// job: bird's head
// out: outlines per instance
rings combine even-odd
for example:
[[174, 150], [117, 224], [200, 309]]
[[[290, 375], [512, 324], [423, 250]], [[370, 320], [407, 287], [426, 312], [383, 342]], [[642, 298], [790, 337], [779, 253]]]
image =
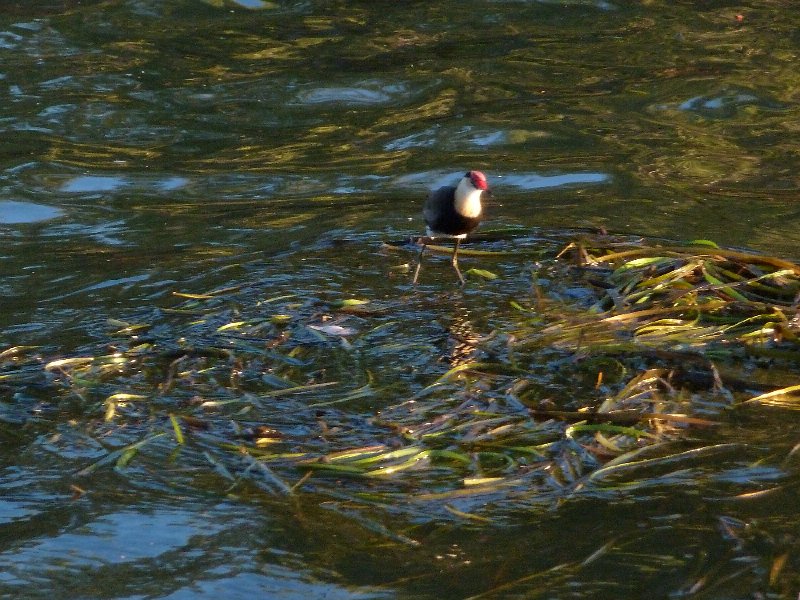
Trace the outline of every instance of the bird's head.
[[480, 171], [475, 170], [467, 172], [463, 177], [468, 180], [473, 187], [478, 190], [486, 191], [489, 189], [487, 180], [485, 175]]

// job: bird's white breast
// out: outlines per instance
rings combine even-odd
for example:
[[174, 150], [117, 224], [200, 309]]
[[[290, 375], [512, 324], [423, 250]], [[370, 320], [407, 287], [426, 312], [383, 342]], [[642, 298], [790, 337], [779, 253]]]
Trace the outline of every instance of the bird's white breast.
[[466, 218], [475, 218], [479, 217], [482, 211], [481, 198], [482, 190], [476, 189], [471, 183], [468, 178], [463, 178], [459, 183], [456, 189], [454, 207], [457, 213]]

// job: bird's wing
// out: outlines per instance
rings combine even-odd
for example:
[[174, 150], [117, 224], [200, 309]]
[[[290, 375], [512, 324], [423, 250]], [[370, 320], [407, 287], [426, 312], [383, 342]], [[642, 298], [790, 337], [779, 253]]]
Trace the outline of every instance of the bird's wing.
[[455, 187], [449, 186], [445, 186], [430, 192], [425, 202], [423, 209], [423, 215], [427, 226], [432, 226], [440, 214], [444, 212], [447, 207], [447, 203], [451, 202], [455, 191]]

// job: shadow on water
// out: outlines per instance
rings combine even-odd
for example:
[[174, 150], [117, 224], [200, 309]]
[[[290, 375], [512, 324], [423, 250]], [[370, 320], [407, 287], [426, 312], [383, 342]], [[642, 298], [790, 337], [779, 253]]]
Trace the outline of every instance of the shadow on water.
[[[544, 296], [554, 311], [587, 310], [586, 284], [565, 281], [553, 258], [583, 227], [678, 240], [702, 238], [797, 258], [795, 19], [788, 3], [768, 2], [742, 13], [718, 1], [701, 6], [591, 2], [396, 3], [244, 2], [34, 2], [11, 6], [0, 18], [0, 89], [6, 100], [0, 120], [0, 411], [5, 451], [0, 456], [1, 594], [31, 597], [250, 597], [254, 594], [342, 598], [587, 597], [687, 596], [791, 598], [797, 593], [795, 493], [797, 444], [792, 407], [728, 411], [718, 396], [694, 393], [692, 414], [720, 420], [720, 427], [691, 429], [663, 453], [682, 460], [655, 463], [564, 493], [591, 460], [578, 443], [551, 457], [550, 480], [518, 456], [503, 464], [495, 453], [476, 451], [468, 466], [445, 454], [387, 478], [298, 469], [298, 456], [327, 457], [329, 471], [349, 448], [407, 448], [409, 405], [430, 418], [415, 426], [436, 428], [452, 409], [475, 418], [503, 406], [502, 423], [471, 422], [460, 434], [473, 437], [521, 422], [510, 399], [519, 391], [503, 372], [443, 379], [453, 369], [508, 358], [500, 337], [556, 313], [528, 311]], [[417, 290], [408, 281], [414, 247], [383, 244], [420, 233], [420, 202], [429, 188], [451, 181], [466, 168], [484, 169], [496, 193], [479, 237], [465, 248], [496, 254], [463, 257], [462, 267], [485, 269], [498, 279], [473, 274], [465, 290], [458, 289], [446, 258], [429, 258]], [[595, 370], [575, 371], [576, 358], [554, 345], [524, 364], [531, 403], [577, 410], [622, 386], [598, 389]], [[529, 433], [537, 444], [563, 443], [553, 423]], [[470, 484], [499, 474], [513, 483], [480, 489]], [[256, 449], [281, 455], [276, 463], [254, 460]]]

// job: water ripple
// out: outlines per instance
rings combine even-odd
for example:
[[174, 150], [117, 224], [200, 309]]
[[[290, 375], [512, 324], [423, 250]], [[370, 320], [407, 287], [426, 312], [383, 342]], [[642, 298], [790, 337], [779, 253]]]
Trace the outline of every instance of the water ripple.
[[685, 100], [669, 103], [653, 105], [652, 110], [659, 111], [678, 111], [692, 113], [710, 118], [732, 118], [748, 108], [770, 110], [781, 110], [787, 107], [783, 104], [766, 95], [748, 90], [725, 90], [716, 93], [696, 95]]

